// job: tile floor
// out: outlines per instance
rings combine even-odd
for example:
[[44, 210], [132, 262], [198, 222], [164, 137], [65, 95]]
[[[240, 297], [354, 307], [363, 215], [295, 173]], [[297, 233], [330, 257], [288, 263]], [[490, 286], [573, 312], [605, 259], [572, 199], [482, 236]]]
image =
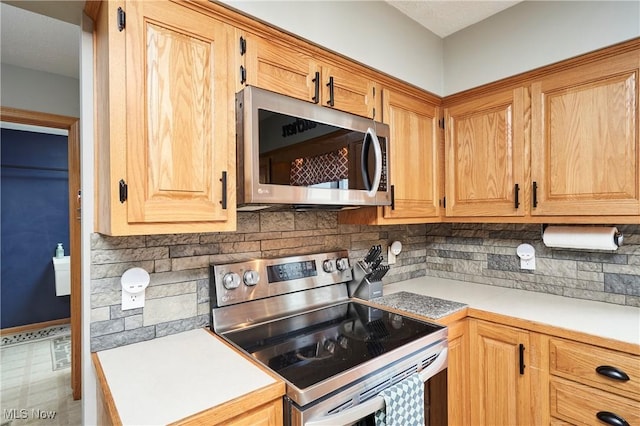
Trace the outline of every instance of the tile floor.
[[0, 426], [45, 425], [55, 426], [60, 425], [81, 425], [81, 401], [74, 401], [72, 397], [71, 382], [71, 370], [68, 366], [55, 370], [56, 366], [52, 357], [52, 337], [29, 342], [0, 346]]

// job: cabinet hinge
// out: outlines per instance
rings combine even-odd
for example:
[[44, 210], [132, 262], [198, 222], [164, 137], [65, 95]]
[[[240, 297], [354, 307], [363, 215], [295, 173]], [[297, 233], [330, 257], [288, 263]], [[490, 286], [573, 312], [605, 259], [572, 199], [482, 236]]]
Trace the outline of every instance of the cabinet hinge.
[[240, 39], [240, 55], [243, 56], [246, 52], [246, 40], [245, 38], [241, 36]]
[[127, 200], [128, 194], [128, 186], [125, 181], [122, 178], [119, 182], [119, 199], [121, 203], [123, 203]]
[[124, 10], [120, 7], [118, 7], [117, 14], [117, 19], [118, 29], [120, 32], [124, 30], [126, 25], [126, 15]]
[[246, 82], [246, 71], [245, 67], [241, 65], [240, 68], [240, 84], [245, 84]]

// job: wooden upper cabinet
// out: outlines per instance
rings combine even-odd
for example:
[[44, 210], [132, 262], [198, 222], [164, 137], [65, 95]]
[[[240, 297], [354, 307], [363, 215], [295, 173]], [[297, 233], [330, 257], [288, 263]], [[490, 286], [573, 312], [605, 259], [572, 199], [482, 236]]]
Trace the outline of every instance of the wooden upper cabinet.
[[321, 73], [322, 77], [321, 84], [323, 91], [323, 97], [324, 105], [365, 117], [374, 118], [374, 112], [376, 120], [380, 121], [381, 115], [380, 107], [376, 107], [376, 100], [381, 97], [376, 95], [376, 84], [370, 79], [361, 75], [354, 71], [346, 68], [336, 66], [322, 65], [322, 69]]
[[383, 104], [383, 122], [390, 126], [389, 159], [389, 181], [392, 186], [393, 202], [391, 206], [363, 208], [339, 212], [340, 223], [352, 223], [376, 225], [440, 222], [440, 205], [439, 200], [442, 183], [442, 155], [441, 130], [438, 126], [439, 108], [432, 100], [412, 96], [403, 92], [385, 87], [382, 92]]
[[640, 215], [640, 150], [638, 130], [640, 53], [635, 50], [630, 52], [556, 73], [532, 84], [532, 139], [531, 143], [533, 194], [532, 215], [565, 215], [569, 216], [594, 215]]
[[[246, 40], [245, 60], [246, 66], [246, 76], [244, 82], [241, 75], [241, 83], [246, 84], [307, 101], [313, 101], [315, 72], [320, 70], [311, 58], [300, 53], [296, 50], [249, 34], [240, 36]], [[318, 102], [321, 97], [318, 93]]]
[[446, 216], [524, 216], [525, 168], [525, 109], [528, 95], [523, 87], [502, 92], [479, 96], [444, 109], [445, 123]]
[[[108, 37], [108, 43], [98, 42], [98, 61], [111, 66], [124, 66], [123, 79], [105, 69], [97, 68], [97, 83], [109, 93], [106, 99], [101, 98], [104, 92], [98, 91], [97, 102], [108, 101], [111, 106], [105, 111], [98, 110], [98, 152], [110, 157], [97, 159], [100, 200], [99, 232], [115, 235], [215, 231], [235, 229], [235, 192], [233, 188], [235, 164], [233, 128], [233, 94], [227, 81], [230, 52], [229, 27], [201, 13], [172, 2], [153, 2], [134, 1], [121, 4], [126, 16], [126, 27], [120, 32], [111, 17], [118, 14], [111, 2], [103, 3], [105, 17], [97, 23], [97, 38]], [[110, 194], [110, 200], [104, 200], [105, 194]], [[118, 133], [122, 127], [127, 133]], [[110, 174], [104, 173], [110, 165]]]
[[390, 126], [390, 179], [394, 195], [394, 205], [383, 208], [383, 219], [419, 219], [438, 218], [440, 213], [438, 200], [440, 178], [439, 157], [439, 147], [438, 108], [434, 105], [422, 100], [386, 88], [383, 93], [383, 121]]
[[[349, 68], [330, 64], [314, 58], [312, 53], [304, 53], [304, 49], [299, 46], [294, 47], [267, 40], [252, 34], [239, 34], [246, 42], [246, 48], [241, 55], [244, 59], [241, 63], [245, 76], [243, 83], [336, 109], [373, 119], [375, 107], [381, 103], [375, 93], [376, 85], [374, 81], [358, 72]], [[380, 113], [376, 116], [379, 120]]]

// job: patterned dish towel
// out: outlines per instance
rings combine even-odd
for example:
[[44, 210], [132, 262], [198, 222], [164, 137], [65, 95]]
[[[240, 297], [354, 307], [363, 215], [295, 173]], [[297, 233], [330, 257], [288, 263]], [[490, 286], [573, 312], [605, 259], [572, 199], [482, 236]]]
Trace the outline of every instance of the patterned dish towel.
[[417, 373], [404, 380], [382, 391], [379, 395], [383, 397], [385, 401], [385, 409], [379, 410], [375, 413], [375, 426], [416, 426], [425, 424], [424, 415], [424, 385]]

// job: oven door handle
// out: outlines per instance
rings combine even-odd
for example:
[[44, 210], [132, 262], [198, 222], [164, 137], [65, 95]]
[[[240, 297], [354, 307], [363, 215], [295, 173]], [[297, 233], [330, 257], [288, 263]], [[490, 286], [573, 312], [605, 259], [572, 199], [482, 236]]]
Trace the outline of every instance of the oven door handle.
[[[305, 426], [325, 426], [348, 425], [352, 424], [380, 410], [385, 408], [385, 401], [383, 397], [378, 395], [352, 408], [330, 415], [310, 420], [304, 423]], [[434, 362], [418, 373], [421, 380], [425, 382], [438, 373], [447, 367], [448, 352], [447, 348], [443, 348]]]

